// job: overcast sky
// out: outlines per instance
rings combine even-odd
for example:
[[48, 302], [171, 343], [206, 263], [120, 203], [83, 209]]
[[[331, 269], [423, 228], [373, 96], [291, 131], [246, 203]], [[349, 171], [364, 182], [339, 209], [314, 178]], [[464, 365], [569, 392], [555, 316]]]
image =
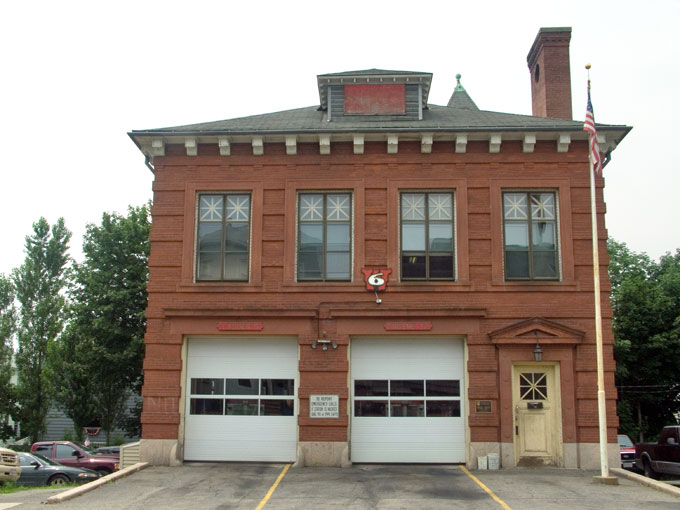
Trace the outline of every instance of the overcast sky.
[[429, 103], [446, 104], [454, 88], [456, 72], [479, 109], [531, 115], [530, 83], [526, 57], [540, 27], [572, 26], [571, 59], [574, 119], [583, 120], [586, 101], [586, 63], [591, 63], [592, 96], [597, 122], [633, 126], [605, 170], [606, 221], [610, 236], [655, 259], [680, 247], [680, 160], [674, 151], [678, 144], [680, 61], [680, 2], [649, 0], [643, 4], [627, 0], [550, 2], [494, 1], [476, 2], [370, 1], [318, 2], [275, 1], [241, 2], [186, 0], [94, 2], [22, 0], [0, 3], [0, 33], [2, 72], [0, 83], [0, 135], [2, 242], [0, 273], [8, 273], [24, 260], [24, 238], [41, 215], [53, 223], [62, 215], [73, 234], [70, 254], [79, 261], [86, 223], [99, 223], [104, 211], [125, 213], [128, 205], [141, 205], [151, 198], [152, 173], [144, 166], [144, 158], [127, 135], [127, 131], [233, 118], [319, 104], [316, 74], [375, 68], [430, 72], [434, 73]]

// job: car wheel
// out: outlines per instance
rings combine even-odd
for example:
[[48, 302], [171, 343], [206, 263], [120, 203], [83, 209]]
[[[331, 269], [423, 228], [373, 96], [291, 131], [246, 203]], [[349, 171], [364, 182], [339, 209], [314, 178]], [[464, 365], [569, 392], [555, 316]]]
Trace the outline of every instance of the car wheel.
[[57, 474], [50, 478], [47, 485], [54, 486], [64, 485], [69, 482], [69, 480], [67, 476], [61, 474]]
[[657, 474], [651, 466], [650, 462], [647, 460], [645, 460], [643, 465], [644, 471], [644, 475], [649, 478], [656, 479], [658, 475]]
[[105, 468], [98, 468], [100, 469], [96, 469], [96, 470], [100, 477], [103, 477], [111, 473], [111, 471]]

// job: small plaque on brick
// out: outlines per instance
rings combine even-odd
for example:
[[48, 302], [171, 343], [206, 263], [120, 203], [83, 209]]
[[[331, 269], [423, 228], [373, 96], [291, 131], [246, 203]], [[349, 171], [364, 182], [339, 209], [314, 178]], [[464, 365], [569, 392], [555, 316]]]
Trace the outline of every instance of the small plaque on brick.
[[310, 395], [310, 418], [339, 418], [339, 395]]
[[492, 411], [492, 402], [489, 400], [480, 400], [476, 401], [476, 412], [479, 413], [491, 413]]

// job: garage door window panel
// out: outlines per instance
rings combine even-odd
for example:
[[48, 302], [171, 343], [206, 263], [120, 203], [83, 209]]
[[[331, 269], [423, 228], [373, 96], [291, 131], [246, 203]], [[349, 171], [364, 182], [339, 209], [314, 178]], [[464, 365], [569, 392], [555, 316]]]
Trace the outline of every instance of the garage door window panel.
[[461, 417], [460, 408], [460, 401], [447, 400], [445, 401], [429, 400], [427, 403], [427, 417]]
[[355, 417], [388, 417], [387, 407], [388, 409], [388, 402], [386, 401], [357, 400], [355, 402]]
[[191, 398], [190, 411], [191, 415], [223, 415], [223, 399], [218, 399], [196, 398]]
[[[393, 380], [354, 380], [354, 417], [460, 417], [460, 400], [451, 398], [460, 396], [460, 380]], [[386, 401], [382, 399], [375, 399], [376, 396], [387, 397]], [[404, 399], [404, 397], [422, 397]]]
[[256, 416], [258, 415], [258, 411], [259, 401], [256, 399], [225, 399], [225, 405], [226, 415]]

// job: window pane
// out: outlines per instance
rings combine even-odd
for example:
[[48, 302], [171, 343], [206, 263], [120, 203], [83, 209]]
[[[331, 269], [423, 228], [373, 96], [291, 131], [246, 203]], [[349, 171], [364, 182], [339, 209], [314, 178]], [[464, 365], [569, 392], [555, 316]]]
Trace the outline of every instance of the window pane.
[[355, 400], [354, 405], [354, 417], [387, 417], [387, 401], [373, 401]]
[[456, 400], [446, 401], [435, 400], [437, 401], [427, 401], [427, 417], [460, 417], [460, 401]]
[[261, 379], [261, 395], [294, 395], [294, 379]]
[[460, 396], [460, 382], [457, 380], [426, 380], [426, 396]]
[[195, 415], [223, 415], [223, 399], [207, 399], [191, 398], [190, 403], [190, 414]]
[[306, 252], [301, 252], [298, 257], [298, 279], [322, 279], [322, 253]]
[[349, 253], [327, 253], [326, 258], [326, 279], [341, 279], [347, 280], [350, 276], [350, 257]]
[[198, 395], [224, 395], [224, 379], [198, 378], [191, 378], [191, 394]]
[[388, 396], [388, 384], [387, 380], [354, 380], [354, 396]]
[[227, 415], [258, 415], [258, 399], [225, 399], [226, 406], [225, 410]]
[[293, 416], [294, 407], [294, 403], [292, 399], [280, 400], [276, 400], [262, 399], [260, 402], [260, 416]]
[[222, 221], [223, 200], [223, 196], [216, 196], [202, 195], [200, 199], [199, 214], [199, 221], [203, 222], [207, 221], [218, 222]]
[[555, 224], [551, 222], [534, 222], [532, 226], [532, 245], [534, 249], [547, 250], [555, 250]]
[[390, 380], [390, 396], [424, 396], [424, 384], [423, 380]]
[[452, 196], [449, 194], [438, 194], [430, 193], [428, 200], [429, 216], [430, 220], [452, 220]]
[[533, 265], [534, 277], [539, 278], [553, 278], [557, 277], [556, 253], [552, 251], [536, 251], [533, 255]]
[[321, 252], [323, 247], [323, 225], [320, 223], [306, 223], [300, 225], [300, 232], [299, 247], [300, 251], [314, 251]]
[[392, 400], [390, 403], [390, 416], [395, 417], [420, 417], [424, 416], [424, 401], [398, 401]]
[[200, 280], [219, 280], [221, 277], [220, 263], [221, 265], [221, 257], [220, 253], [199, 253], [198, 274], [197, 278]]
[[416, 194], [410, 193], [404, 193], [401, 197], [402, 220], [421, 220], [425, 219], [425, 193], [420, 193]]
[[430, 258], [430, 278], [440, 278], [453, 279], [453, 256], [449, 255], [445, 256], [433, 255]]
[[301, 222], [312, 221], [319, 221], [323, 219], [323, 195], [319, 194], [305, 194], [299, 196], [300, 204], [300, 209], [299, 213]]
[[526, 193], [506, 193], [503, 195], [504, 199], [504, 215], [505, 219], [515, 219], [524, 220], [528, 219], [527, 197]]
[[452, 227], [452, 223], [431, 223], [429, 230], [429, 247], [430, 251], [445, 251], [450, 252], [453, 250]]
[[258, 379], [226, 379], [226, 395], [258, 395]]
[[425, 223], [402, 223], [402, 251], [425, 251], [426, 244], [425, 241]]
[[518, 249], [525, 250], [529, 248], [528, 229], [528, 225], [525, 223], [520, 223], [514, 222], [505, 224], [505, 244], [506, 250], [513, 250]]
[[249, 227], [248, 223], [228, 223], [226, 226], [226, 230], [225, 251], [230, 252], [247, 252], [249, 243]]
[[241, 253], [239, 254], [229, 254], [225, 255], [224, 280], [248, 280], [248, 253]]
[[199, 239], [198, 249], [202, 252], [208, 251], [215, 252], [221, 251], [222, 236], [221, 223], [201, 223], [199, 226], [199, 231], [198, 235]]
[[328, 221], [350, 221], [350, 204], [351, 202], [349, 194], [343, 194], [341, 195], [327, 195], [327, 214], [326, 216]]
[[529, 278], [529, 263], [528, 252], [510, 251], [506, 251], [506, 276], [509, 278]]
[[335, 224], [329, 223], [327, 226], [327, 251], [349, 251], [350, 247], [350, 227], [348, 223], [339, 223]]
[[537, 219], [555, 219], [555, 204], [554, 195], [550, 193], [531, 194], [531, 202], [532, 218]]
[[404, 255], [402, 258], [402, 270], [401, 274], [403, 279], [425, 279], [426, 275], [425, 255], [419, 256]]
[[73, 457], [73, 454], [76, 450], [72, 447], [68, 445], [60, 444], [56, 444], [56, 458], [69, 458]]
[[247, 195], [227, 195], [226, 214], [226, 219], [232, 221], [240, 221], [247, 222], [250, 215], [250, 197]]

